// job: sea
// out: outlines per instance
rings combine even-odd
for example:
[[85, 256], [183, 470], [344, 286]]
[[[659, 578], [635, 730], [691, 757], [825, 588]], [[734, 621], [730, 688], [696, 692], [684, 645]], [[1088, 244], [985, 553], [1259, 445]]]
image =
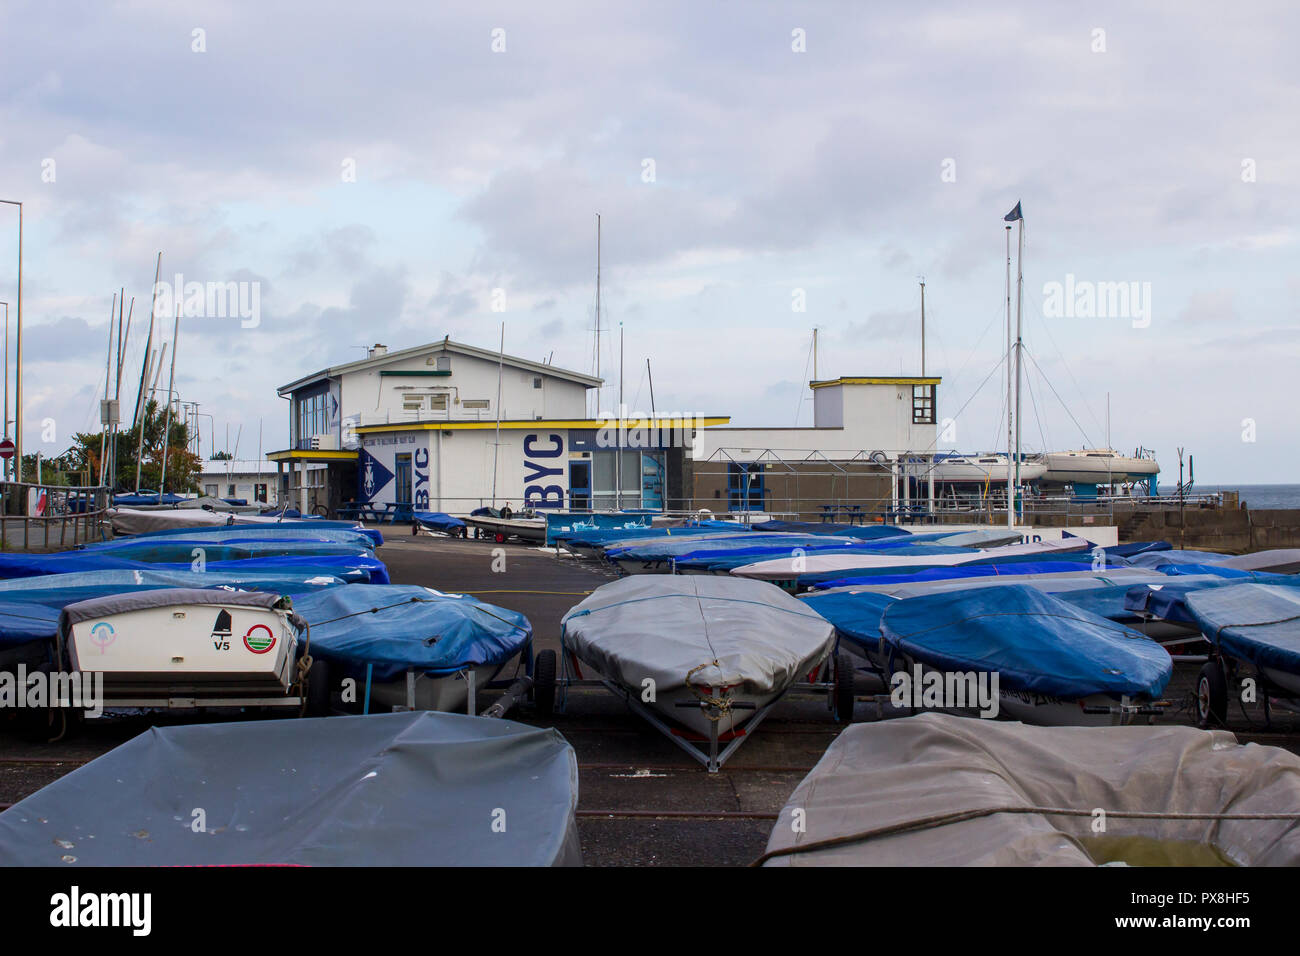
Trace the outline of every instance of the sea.
[[[1209, 493], [1223, 491], [1239, 491], [1241, 500], [1248, 508], [1256, 510], [1275, 509], [1300, 509], [1300, 484], [1276, 484], [1204, 485], [1197, 483], [1193, 490], [1198, 493]], [[1160, 485], [1158, 489], [1161, 495], [1176, 494], [1176, 486]]]

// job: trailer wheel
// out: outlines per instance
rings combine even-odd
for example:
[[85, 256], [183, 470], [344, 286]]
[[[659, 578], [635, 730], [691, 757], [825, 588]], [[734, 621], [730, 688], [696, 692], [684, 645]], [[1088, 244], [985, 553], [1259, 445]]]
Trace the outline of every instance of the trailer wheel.
[[537, 714], [542, 717], [550, 717], [554, 712], [556, 688], [557, 658], [555, 650], [546, 649], [538, 653], [534, 661], [533, 686], [533, 697]]
[[855, 671], [848, 655], [841, 652], [835, 659], [835, 676], [833, 688], [833, 710], [836, 721], [843, 723], [851, 723], [853, 719], [855, 700]]
[[328, 662], [320, 658], [313, 658], [312, 663], [307, 675], [306, 690], [307, 715], [313, 717], [321, 717], [330, 715], [331, 694], [329, 668]]
[[1226, 726], [1227, 706], [1227, 683], [1222, 667], [1218, 661], [1212, 660], [1203, 666], [1198, 677], [1196, 699], [1196, 709], [1199, 727], [1206, 728], [1213, 726]]

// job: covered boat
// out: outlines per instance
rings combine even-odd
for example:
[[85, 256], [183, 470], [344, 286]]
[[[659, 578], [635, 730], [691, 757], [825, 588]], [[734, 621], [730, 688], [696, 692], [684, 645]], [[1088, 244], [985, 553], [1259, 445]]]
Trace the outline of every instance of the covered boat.
[[997, 674], [1001, 711], [1031, 723], [1106, 725], [1156, 713], [1153, 708], [1172, 675], [1172, 661], [1162, 647], [1140, 633], [1029, 586], [1013, 585], [1002, 588], [958, 591], [900, 600], [886, 607], [880, 617], [881, 655], [889, 658], [886, 673], [917, 667], [947, 674]]
[[[772, 831], [762, 862], [769, 866], [1093, 866], [1102, 863], [1300, 866], [1300, 758], [1280, 748], [1238, 743], [1232, 734], [1180, 727], [1044, 728], [1009, 722], [974, 722], [935, 713], [852, 726], [839, 735], [812, 771], [793, 792]], [[796, 814], [803, 827], [790, 825]]]
[[[832, 653], [836, 633], [829, 622], [805, 605], [767, 583], [730, 578], [695, 576], [634, 576], [603, 585], [565, 615], [562, 621], [562, 647], [567, 673], [586, 664], [638, 709], [647, 691], [651, 691], [647, 704], [660, 729], [672, 735], [674, 726], [683, 726], [713, 742], [752, 730], [781, 695], [820, 667]], [[713, 770], [727, 755], [715, 755], [706, 765]]]
[[294, 599], [295, 610], [310, 626], [310, 653], [315, 660], [311, 680], [336, 688], [343, 677], [357, 679], [358, 701], [366, 709], [402, 707], [438, 710], [464, 709], [474, 688], [485, 688], [509, 660], [531, 650], [532, 626], [524, 615], [460, 594], [451, 594], [424, 587], [400, 585], [352, 585]]
[[575, 817], [579, 781], [574, 753], [558, 732], [488, 718], [419, 712], [352, 717], [227, 723], [154, 728], [81, 767], [0, 813], [0, 866], [180, 866], [213, 865], [406, 866], [541, 866], [581, 864]]

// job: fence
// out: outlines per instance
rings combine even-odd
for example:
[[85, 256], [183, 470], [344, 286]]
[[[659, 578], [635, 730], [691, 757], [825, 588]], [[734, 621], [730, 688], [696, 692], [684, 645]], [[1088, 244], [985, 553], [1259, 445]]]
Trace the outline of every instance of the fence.
[[0, 482], [0, 550], [60, 550], [100, 539], [108, 501], [108, 489], [104, 487], [62, 486], [20, 482]]

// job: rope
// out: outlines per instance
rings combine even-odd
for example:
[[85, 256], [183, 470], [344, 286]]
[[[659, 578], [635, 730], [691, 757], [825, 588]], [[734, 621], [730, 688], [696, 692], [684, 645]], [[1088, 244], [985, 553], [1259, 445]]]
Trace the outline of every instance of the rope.
[[[888, 825], [865, 831], [767, 851], [750, 865], [756, 867], [774, 858], [865, 842], [876, 838], [929, 829], [998, 814], [1031, 814], [1092, 817], [1094, 811], [1076, 808], [1059, 808], [1028, 806], [1002, 806], [988, 808], [953, 811]], [[1300, 812], [1276, 813], [1236, 813], [1132, 811], [1106, 811], [1106, 816], [1123, 819], [1148, 819], [1181, 821], [1200, 820], [1227, 821], [1300, 820]]]
[[712, 697], [700, 691], [697, 685], [691, 683], [691, 678], [696, 672], [711, 666], [720, 666], [720, 662], [715, 659], [697, 666], [688, 671], [685, 680], [686, 685], [700, 700], [708, 709], [704, 710], [706, 717], [713, 722], [718, 722], [730, 714], [732, 707], [732, 699], [728, 696]]

